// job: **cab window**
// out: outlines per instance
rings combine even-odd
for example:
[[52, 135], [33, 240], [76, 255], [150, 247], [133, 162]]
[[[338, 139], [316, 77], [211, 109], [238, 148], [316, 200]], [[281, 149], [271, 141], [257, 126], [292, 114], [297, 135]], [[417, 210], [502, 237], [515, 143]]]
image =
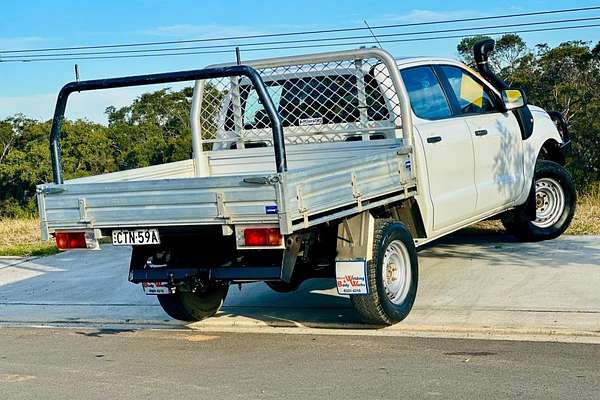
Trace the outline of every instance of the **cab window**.
[[460, 68], [452, 66], [441, 66], [440, 68], [447, 80], [452, 93], [456, 100], [462, 114], [473, 114], [493, 112], [498, 111], [493, 99], [490, 89], [482, 84], [472, 75], [466, 71]]
[[408, 93], [413, 111], [420, 118], [432, 120], [446, 118], [451, 115], [450, 108], [447, 99], [435, 74], [430, 66], [420, 66], [401, 70], [401, 75]]

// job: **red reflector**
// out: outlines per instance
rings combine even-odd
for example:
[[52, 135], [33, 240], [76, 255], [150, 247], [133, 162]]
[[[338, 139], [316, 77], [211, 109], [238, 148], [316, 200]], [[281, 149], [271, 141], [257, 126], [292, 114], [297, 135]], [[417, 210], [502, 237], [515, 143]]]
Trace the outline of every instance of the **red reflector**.
[[55, 236], [57, 248], [61, 250], [81, 248], [87, 248], [85, 236], [85, 232], [56, 232]]
[[246, 246], [277, 246], [281, 245], [282, 241], [282, 237], [278, 228], [249, 228], [244, 230], [244, 237]]

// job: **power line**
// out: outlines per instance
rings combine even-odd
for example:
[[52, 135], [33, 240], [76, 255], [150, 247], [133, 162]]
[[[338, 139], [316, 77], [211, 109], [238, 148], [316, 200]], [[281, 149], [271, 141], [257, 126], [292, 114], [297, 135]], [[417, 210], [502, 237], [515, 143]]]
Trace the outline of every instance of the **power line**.
[[[333, 37], [277, 41], [249, 43], [239, 43], [234, 45], [228, 44], [200, 46], [190, 46], [186, 47], [149, 49], [121, 50], [116, 50], [91, 52], [60, 53], [16, 55], [8, 55], [3, 57], [4, 60], [9, 60], [15, 58], [21, 59], [25, 57], [29, 59], [37, 58], [54, 57], [90, 56], [110, 54], [125, 54], [146, 53], [170, 51], [178, 51], [209, 49], [229, 49], [229, 51], [237, 47], [290, 44], [347, 40], [366, 39], [371, 39], [374, 35], [363, 35], [359, 36]], [[394, 37], [446, 33], [465, 31], [465, 30], [474, 31], [488, 29], [510, 28], [524, 26], [556, 24], [599, 20], [600, 16], [593, 17], [531, 22], [497, 25], [436, 30], [380, 34], [376, 37]]]
[[[148, 42], [128, 43], [104, 45], [63, 47], [51, 48], [25, 49], [0, 51], [2, 54], [56, 51], [114, 48], [150, 46], [161, 45], [207, 42], [275, 37], [307, 35], [359, 31], [367, 30], [367, 27], [356, 27], [352, 28], [326, 29], [320, 30], [304, 31], [263, 34], [197, 39]], [[579, 12], [584, 11], [599, 10], [600, 6], [593, 6], [591, 7], [585, 7], [531, 12], [488, 16], [444, 20], [386, 25], [372, 26], [373, 30], [441, 24], [448, 24], [462, 22], [469, 22], [487, 20], [511, 18], [553, 14]]]
[[[509, 34], [567, 30], [572, 29], [580, 29], [600, 27], [600, 24], [590, 24], [586, 25], [577, 25], [561, 27], [530, 29], [481, 33], [466, 35], [450, 35], [415, 38], [400, 39], [380, 40], [381, 43], [391, 43], [410, 42], [434, 40], [461, 38], [480, 36], [491, 36]], [[63, 57], [39, 59], [15, 59], [5, 60], [1, 62], [28, 62], [51, 61], [93, 60], [106, 59], [140, 58], [145, 57], [155, 57], [170, 56], [191, 55], [214, 54], [230, 53], [232, 50], [212, 50], [208, 51], [188, 52], [171, 53], [149, 54], [120, 55], [108, 56], [76, 57]], [[280, 50], [309, 48], [338, 47], [347, 46], [356, 46], [375, 43], [371, 40], [369, 41], [338, 43], [312, 44], [304, 45], [252, 48], [243, 49], [247, 52]]]

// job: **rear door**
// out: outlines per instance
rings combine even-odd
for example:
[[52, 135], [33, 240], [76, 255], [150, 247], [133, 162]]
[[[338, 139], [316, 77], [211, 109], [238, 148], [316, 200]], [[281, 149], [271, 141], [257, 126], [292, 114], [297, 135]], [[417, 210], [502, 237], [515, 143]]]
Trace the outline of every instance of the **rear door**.
[[441, 65], [435, 67], [455, 110], [468, 125], [473, 138], [475, 163], [475, 180], [477, 192], [476, 212], [480, 214], [509, 204], [516, 199], [521, 192], [524, 182], [522, 156], [522, 144], [520, 128], [514, 115], [510, 112], [502, 112], [496, 95], [483, 83], [476, 77], [465, 69], [455, 66]]
[[469, 128], [463, 118], [453, 118], [453, 113], [448, 99], [442, 88], [433, 68], [429, 66], [419, 66], [400, 70], [401, 75], [408, 92], [415, 117], [414, 124], [419, 133], [424, 150], [430, 195], [433, 205], [433, 230], [441, 230], [475, 215], [476, 191], [474, 177], [474, 161], [473, 142]]

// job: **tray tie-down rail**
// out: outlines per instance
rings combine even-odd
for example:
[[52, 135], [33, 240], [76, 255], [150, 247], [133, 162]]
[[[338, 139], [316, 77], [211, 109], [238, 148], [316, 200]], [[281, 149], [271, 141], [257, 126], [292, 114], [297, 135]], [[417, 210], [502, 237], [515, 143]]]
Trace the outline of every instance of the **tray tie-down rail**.
[[64, 184], [60, 141], [62, 124], [64, 120], [64, 115], [68, 98], [71, 93], [76, 92], [158, 84], [228, 77], [245, 76], [251, 81], [271, 123], [276, 166], [277, 173], [287, 172], [287, 164], [281, 119], [261, 77], [254, 68], [244, 65], [217, 67], [193, 70], [132, 76], [106, 79], [91, 80], [68, 83], [61, 89], [58, 96], [52, 123], [50, 138], [50, 147], [54, 184]]

